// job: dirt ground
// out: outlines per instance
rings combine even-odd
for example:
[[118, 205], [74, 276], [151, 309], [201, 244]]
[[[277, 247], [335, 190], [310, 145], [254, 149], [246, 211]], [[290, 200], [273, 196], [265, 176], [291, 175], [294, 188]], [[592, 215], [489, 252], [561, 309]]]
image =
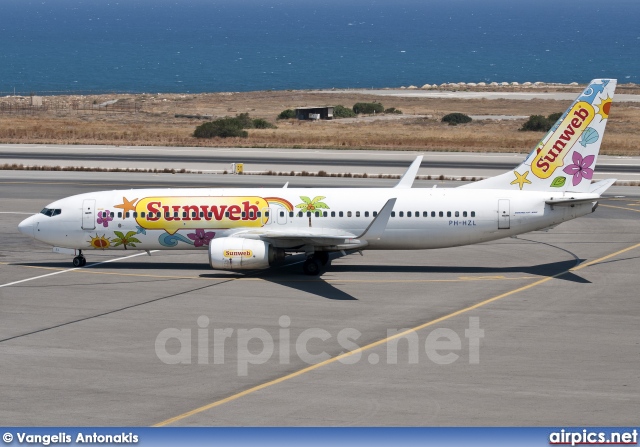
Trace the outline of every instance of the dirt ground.
[[[376, 149], [503, 152], [529, 152], [544, 134], [536, 132], [523, 132], [518, 130], [525, 120], [476, 120], [466, 125], [450, 126], [439, 120], [447, 113], [460, 112], [472, 115], [503, 115], [512, 116], [547, 115], [565, 110], [571, 101], [539, 100], [510, 100], [383, 97], [359, 93], [339, 93], [290, 90], [234, 93], [172, 94], [114, 94], [87, 96], [58, 96], [42, 97], [42, 106], [31, 106], [31, 97], [0, 97], [0, 143], [35, 143], [249, 147], [266, 147]], [[275, 120], [282, 110], [305, 106], [336, 105], [350, 107], [357, 102], [375, 102], [382, 102], [385, 108], [393, 107], [402, 111], [405, 117], [391, 120], [372, 119], [319, 121]], [[601, 152], [612, 155], [640, 155], [638, 144], [640, 133], [640, 103], [616, 103], [615, 98]], [[248, 139], [198, 139], [192, 136], [195, 127], [205, 121], [246, 112], [253, 118], [263, 118], [275, 124], [277, 129], [250, 129]], [[584, 86], [537, 86], [538, 91], [580, 92]], [[640, 94], [640, 87], [633, 85], [619, 85], [616, 93]], [[478, 88], [472, 90], [526, 91], [525, 87]]]

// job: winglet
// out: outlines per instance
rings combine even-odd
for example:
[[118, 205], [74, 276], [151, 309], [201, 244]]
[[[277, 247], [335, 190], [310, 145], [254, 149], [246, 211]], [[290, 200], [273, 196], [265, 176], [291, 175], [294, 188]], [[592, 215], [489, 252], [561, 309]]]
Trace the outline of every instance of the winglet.
[[371, 223], [365, 230], [362, 235], [358, 236], [357, 239], [372, 240], [379, 240], [384, 232], [397, 198], [391, 198], [386, 203]]
[[421, 164], [423, 156], [418, 156], [409, 167], [399, 181], [393, 188], [406, 189], [411, 188], [413, 183]]

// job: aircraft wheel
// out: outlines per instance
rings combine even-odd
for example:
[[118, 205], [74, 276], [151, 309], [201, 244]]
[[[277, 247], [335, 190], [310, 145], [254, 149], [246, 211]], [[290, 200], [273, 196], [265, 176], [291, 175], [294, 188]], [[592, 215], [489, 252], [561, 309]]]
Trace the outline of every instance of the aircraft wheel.
[[[84, 257], [77, 256], [73, 258], [73, 266], [76, 267], [81, 267], [83, 264]], [[86, 263], [86, 260], [85, 261]]]
[[330, 263], [329, 254], [328, 252], [316, 252], [314, 255], [315, 258], [319, 260], [322, 265], [325, 266]]
[[86, 265], [86, 261], [87, 262], [85, 257], [82, 256], [81, 259], [81, 265], [82, 267]]
[[310, 257], [304, 262], [303, 266], [303, 270], [305, 274], [312, 276], [317, 276], [320, 272], [321, 268], [320, 267], [320, 262], [319, 260], [314, 258], [315, 257]]

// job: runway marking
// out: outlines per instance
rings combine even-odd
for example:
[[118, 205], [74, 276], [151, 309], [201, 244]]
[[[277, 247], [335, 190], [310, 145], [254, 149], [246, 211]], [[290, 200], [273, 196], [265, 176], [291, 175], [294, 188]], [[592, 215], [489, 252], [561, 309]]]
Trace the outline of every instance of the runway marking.
[[528, 290], [571, 272], [577, 271], [601, 262], [626, 252], [640, 247], [640, 243], [634, 245], [589, 262], [584, 263], [554, 275], [546, 277], [527, 285], [496, 296], [430, 321], [392, 336], [382, 339], [359, 348], [331, 358], [317, 364], [309, 366], [295, 372], [250, 388], [246, 390], [189, 411], [155, 424], [153, 427], [160, 427], [169, 425], [189, 417], [238, 399], [261, 390], [278, 384], [336, 362], [340, 360], [384, 344], [388, 342], [442, 322], [479, 308], [496, 301], [519, 293]]
[[[173, 275], [164, 275], [144, 274], [98, 271], [77, 268], [71, 269], [63, 269], [55, 267], [20, 265], [13, 264], [6, 262], [0, 262], [0, 265], [11, 265], [28, 268], [50, 270], [55, 270], [56, 272], [45, 276], [51, 275], [64, 272], [70, 272], [103, 275], [113, 275], [117, 276], [168, 279], [211, 280], [210, 281], [222, 280], [227, 281], [261, 281], [279, 283], [304, 282], [357, 283], [421, 283], [454, 282], [483, 281], [490, 280], [521, 280], [534, 279], [536, 276], [520, 276], [516, 277], [496, 276], [462, 276], [455, 279], [398, 279], [394, 280], [346, 279], [294, 279], [258, 278], [254, 277], [250, 278], [218, 277], [187, 276]], [[91, 264], [90, 266], [99, 265], [97, 264]]]
[[146, 254], [146, 252], [141, 252], [143, 253], [138, 253], [124, 257], [111, 259], [90, 265], [86, 267], [77, 267], [75, 268], [62, 270], [47, 274], [21, 280], [3, 284], [0, 285], [0, 288], [11, 286], [30, 281], [47, 277], [59, 274], [76, 271], [82, 269], [87, 268], [91, 268], [95, 266], [108, 263], [126, 259]]

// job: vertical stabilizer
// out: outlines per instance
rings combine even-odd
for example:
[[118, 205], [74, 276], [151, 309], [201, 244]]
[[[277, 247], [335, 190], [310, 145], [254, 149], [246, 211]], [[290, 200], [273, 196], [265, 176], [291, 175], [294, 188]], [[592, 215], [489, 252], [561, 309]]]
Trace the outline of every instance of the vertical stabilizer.
[[463, 186], [460, 188], [522, 190], [532, 191], [581, 192], [588, 192], [591, 184], [616, 84], [616, 79], [594, 79], [584, 90], [527, 157], [524, 162], [513, 170], [501, 175]]

